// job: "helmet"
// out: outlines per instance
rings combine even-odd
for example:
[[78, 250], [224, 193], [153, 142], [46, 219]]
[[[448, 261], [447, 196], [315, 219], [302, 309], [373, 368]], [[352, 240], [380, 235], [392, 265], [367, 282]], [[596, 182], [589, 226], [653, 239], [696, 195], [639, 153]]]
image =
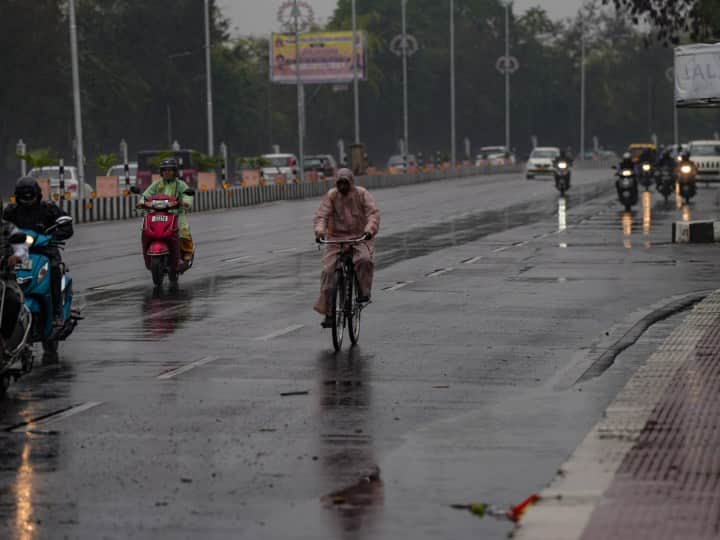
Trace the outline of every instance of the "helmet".
[[19, 204], [28, 206], [40, 201], [42, 197], [42, 193], [40, 187], [34, 177], [26, 176], [20, 178], [17, 182], [15, 188], [15, 199]]
[[631, 159], [631, 154], [629, 152], [625, 152], [622, 156], [623, 159]]
[[339, 181], [343, 179], [348, 181], [348, 182], [352, 183], [354, 179], [353, 174], [351, 170], [347, 168], [342, 168], [338, 171], [337, 176], [337, 181]]
[[164, 170], [173, 170], [175, 175], [177, 176], [179, 168], [177, 160], [174, 158], [165, 158], [160, 164], [159, 168], [161, 175]]

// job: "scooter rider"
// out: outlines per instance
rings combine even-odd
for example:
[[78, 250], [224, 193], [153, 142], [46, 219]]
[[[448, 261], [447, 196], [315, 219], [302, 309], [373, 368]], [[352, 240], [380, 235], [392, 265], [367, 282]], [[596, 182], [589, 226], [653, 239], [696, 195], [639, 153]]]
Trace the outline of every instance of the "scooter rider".
[[[48, 229], [56, 224], [56, 219], [68, 215], [54, 203], [42, 200], [42, 193], [40, 187], [34, 178], [25, 175], [17, 181], [14, 194], [16, 202], [7, 206], [3, 213], [3, 219], [22, 229], [27, 229], [42, 234]], [[61, 286], [62, 282], [61, 256], [58, 247], [50, 246], [38, 248], [34, 250], [48, 257], [50, 264], [50, 273], [51, 295], [53, 306], [54, 327], [63, 327]], [[52, 233], [52, 237], [56, 241], [68, 240], [74, 233], [71, 222], [56, 227]]]
[[561, 149], [559, 154], [553, 161], [553, 167], [557, 168], [558, 163], [563, 161], [567, 163], [570, 169], [573, 165], [573, 160], [570, 155], [565, 149]]
[[179, 178], [179, 167], [176, 158], [167, 158], [162, 161], [159, 167], [162, 178], [149, 186], [143, 194], [138, 206], [141, 207], [144, 199], [157, 195], [166, 195], [176, 197], [180, 203], [180, 208], [171, 212], [178, 214], [179, 232], [179, 245], [182, 258], [187, 261], [193, 259], [194, 247], [190, 230], [187, 218], [187, 210], [192, 208], [193, 198], [184, 194], [188, 187], [186, 183]]

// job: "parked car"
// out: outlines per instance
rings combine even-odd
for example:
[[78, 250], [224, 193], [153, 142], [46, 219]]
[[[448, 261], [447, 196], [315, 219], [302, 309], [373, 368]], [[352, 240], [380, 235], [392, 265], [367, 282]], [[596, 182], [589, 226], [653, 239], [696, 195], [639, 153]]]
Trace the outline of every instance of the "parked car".
[[699, 140], [695, 141], [691, 141], [688, 148], [691, 160], [695, 165], [697, 169], [697, 181], [702, 182], [716, 182], [720, 181], [720, 141], [714, 140]]
[[[124, 164], [118, 164], [120, 165], [115, 165], [109, 168], [105, 176], [115, 176], [119, 177], [120, 185], [123, 186], [125, 185], [125, 173]], [[129, 178], [129, 182], [131, 186], [136, 185], [137, 181], [137, 174], [138, 166], [137, 162], [128, 162]]]
[[389, 158], [387, 167], [390, 172], [400, 173], [404, 173], [408, 167], [413, 167], [417, 166], [417, 161], [416, 156], [412, 154], [408, 154], [407, 156], [399, 155], [394, 155]]
[[554, 159], [560, 155], [560, 149], [557, 147], [536, 147], [531, 153], [526, 166], [526, 179], [530, 180], [537, 176], [549, 176], [554, 177], [553, 163]]
[[514, 165], [516, 162], [516, 156], [504, 146], [486, 146], [480, 148], [480, 152], [476, 157], [475, 166], [493, 166]]
[[[45, 166], [47, 167], [32, 168], [27, 175], [37, 179], [50, 179], [50, 189], [51, 193], [60, 193], [60, 179], [59, 174], [60, 170], [60, 166]], [[73, 166], [64, 166], [64, 187], [65, 193], [69, 193], [71, 198], [75, 199], [79, 198], [79, 180], [77, 168]]]
[[305, 157], [304, 162], [304, 166], [305, 170], [312, 170], [326, 178], [334, 177], [336, 175], [338, 168], [335, 158], [329, 154], [320, 154], [318, 155], [310, 155]]
[[277, 177], [281, 175], [288, 181], [293, 179], [297, 173], [297, 157], [293, 154], [266, 154], [261, 157], [268, 163], [261, 170], [263, 178], [268, 182], [275, 182]]

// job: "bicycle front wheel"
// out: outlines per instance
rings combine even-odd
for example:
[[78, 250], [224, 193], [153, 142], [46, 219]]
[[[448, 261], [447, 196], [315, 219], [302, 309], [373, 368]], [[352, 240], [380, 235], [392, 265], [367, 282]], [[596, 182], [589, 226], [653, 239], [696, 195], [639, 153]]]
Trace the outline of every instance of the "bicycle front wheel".
[[332, 329], [332, 341], [335, 351], [341, 350], [346, 324], [345, 309], [346, 287], [341, 273], [336, 274], [334, 286], [330, 293], [330, 311], [333, 320]]
[[361, 318], [361, 309], [357, 298], [360, 294], [360, 290], [356, 274], [353, 274], [353, 279], [349, 282], [353, 285], [348, 287], [348, 291], [346, 301], [348, 306], [347, 310], [348, 316], [347, 318], [348, 330], [349, 335], [352, 345], [357, 345], [360, 336]]

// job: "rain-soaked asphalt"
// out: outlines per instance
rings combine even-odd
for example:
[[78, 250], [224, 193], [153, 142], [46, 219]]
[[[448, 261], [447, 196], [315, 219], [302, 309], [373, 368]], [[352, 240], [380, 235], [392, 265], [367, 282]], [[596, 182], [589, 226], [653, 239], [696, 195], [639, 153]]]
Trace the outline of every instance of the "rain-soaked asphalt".
[[86, 318], [62, 349], [60, 366], [42, 366], [13, 386], [0, 411], [0, 538], [354, 538], [505, 538], [511, 524], [449, 508], [454, 503], [485, 502], [507, 507], [540, 489], [587, 433], [622, 384], [679, 316], [657, 325], [596, 378], [575, 383], [605, 350], [651, 311], [684, 294], [716, 287], [718, 253], [716, 247], [670, 245], [670, 222], [715, 215], [718, 191], [702, 188], [691, 208], [665, 207], [658, 195], [647, 196], [632, 214], [624, 214], [613, 198], [609, 171], [578, 171], [568, 200], [559, 200], [551, 183], [504, 175], [375, 191], [383, 216], [373, 303], [365, 312], [360, 347], [335, 354], [311, 307], [317, 293], [320, 255], [312, 242], [311, 217], [319, 201], [286, 202], [235, 211], [193, 215], [191, 221], [198, 248], [197, 266], [181, 278], [179, 290], [155, 293], [140, 258], [138, 222], [79, 226], [66, 254]]

